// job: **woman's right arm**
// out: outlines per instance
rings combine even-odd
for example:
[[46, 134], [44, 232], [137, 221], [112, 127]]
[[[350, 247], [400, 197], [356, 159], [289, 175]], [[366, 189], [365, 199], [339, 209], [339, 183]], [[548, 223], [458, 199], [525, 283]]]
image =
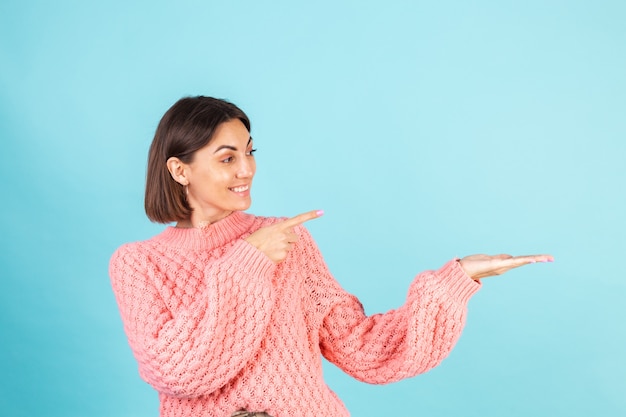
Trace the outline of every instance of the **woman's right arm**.
[[178, 294], [180, 298], [188, 297], [186, 307], [170, 311], [161, 295], [168, 291], [177, 291], [167, 287], [161, 273], [144, 250], [137, 244], [124, 245], [114, 253], [110, 263], [110, 273], [112, 284], [130, 346], [138, 362], [140, 375], [159, 392], [178, 397], [193, 397], [212, 393], [232, 379], [257, 351], [269, 321], [274, 302], [272, 280], [275, 264], [249, 243], [241, 240], [205, 270], [204, 276], [190, 278], [199, 282], [187, 287], [196, 289], [194, 293]]

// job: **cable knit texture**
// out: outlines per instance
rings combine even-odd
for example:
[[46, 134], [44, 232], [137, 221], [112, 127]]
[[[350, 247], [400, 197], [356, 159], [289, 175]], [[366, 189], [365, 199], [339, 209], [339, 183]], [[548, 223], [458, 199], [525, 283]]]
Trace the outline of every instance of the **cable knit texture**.
[[467, 301], [481, 286], [468, 277], [454, 259], [437, 271], [427, 271], [418, 275], [411, 284], [405, 304], [399, 309], [367, 317], [358, 299], [344, 291], [331, 275], [315, 243], [305, 228], [299, 225], [295, 230], [301, 236], [285, 261], [277, 265], [244, 239], [260, 227], [276, 223], [282, 219], [257, 217], [240, 212], [236, 212], [205, 229], [184, 229], [169, 227], [150, 240], [123, 245], [113, 255], [110, 265], [110, 276], [128, 340], [138, 364], [140, 376], [159, 392], [161, 417], [225, 417], [237, 410], [264, 411], [275, 417], [301, 416], [320, 417], [340, 417], [349, 415], [343, 404], [323, 381], [321, 355], [360, 381], [379, 384], [394, 382], [430, 370], [445, 358], [459, 337], [465, 320]]

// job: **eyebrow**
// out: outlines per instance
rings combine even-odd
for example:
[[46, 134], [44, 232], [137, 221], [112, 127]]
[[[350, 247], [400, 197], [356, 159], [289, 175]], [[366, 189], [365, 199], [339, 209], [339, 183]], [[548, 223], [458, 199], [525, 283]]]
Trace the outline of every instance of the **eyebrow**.
[[[222, 145], [215, 150], [214, 154], [215, 154], [224, 149], [228, 149], [233, 151], [237, 151], [237, 148], [233, 146], [229, 145]], [[252, 141], [252, 137], [250, 137], [247, 143], [246, 148]]]

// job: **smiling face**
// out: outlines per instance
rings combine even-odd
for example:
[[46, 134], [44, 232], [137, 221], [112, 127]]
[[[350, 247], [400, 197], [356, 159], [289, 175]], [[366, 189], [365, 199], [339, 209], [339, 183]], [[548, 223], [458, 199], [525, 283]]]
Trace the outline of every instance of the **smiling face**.
[[187, 200], [193, 211], [188, 222], [179, 222], [179, 226], [183, 227], [200, 226], [204, 224], [216, 222], [234, 212], [248, 209], [251, 204], [250, 190], [256, 169], [256, 163], [253, 155], [252, 140], [248, 131], [242, 122], [236, 118], [218, 125], [212, 138], [208, 144], [194, 153], [192, 161], [188, 163], [183, 163], [177, 158], [169, 158], [168, 163], [168, 168], [173, 178], [187, 188]]

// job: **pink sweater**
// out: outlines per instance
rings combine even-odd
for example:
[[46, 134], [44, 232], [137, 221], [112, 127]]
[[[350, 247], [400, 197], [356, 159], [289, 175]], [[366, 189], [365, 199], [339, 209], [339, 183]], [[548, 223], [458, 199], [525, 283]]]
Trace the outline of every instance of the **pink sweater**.
[[301, 416], [320, 417], [340, 417], [349, 415], [343, 404], [323, 381], [321, 355], [357, 379], [370, 383], [381, 384], [400, 380], [430, 370], [446, 357], [459, 337], [465, 320], [467, 302], [480, 286], [468, 277], [456, 261], [451, 261], [437, 271], [427, 271], [418, 275], [411, 284], [405, 304], [399, 309], [367, 317], [358, 299], [345, 292], [330, 274], [315, 243], [304, 227], [295, 228], [300, 238], [285, 261], [277, 265], [243, 239], [261, 227], [275, 223], [281, 219], [256, 217], [242, 212], [237, 212], [205, 229], [182, 229], [169, 227], [150, 240], [123, 245], [113, 255], [110, 265], [110, 276], [128, 340], [138, 364], [140, 376], [159, 392], [161, 417], [230, 416], [235, 410], [264, 411], [275, 417]]

